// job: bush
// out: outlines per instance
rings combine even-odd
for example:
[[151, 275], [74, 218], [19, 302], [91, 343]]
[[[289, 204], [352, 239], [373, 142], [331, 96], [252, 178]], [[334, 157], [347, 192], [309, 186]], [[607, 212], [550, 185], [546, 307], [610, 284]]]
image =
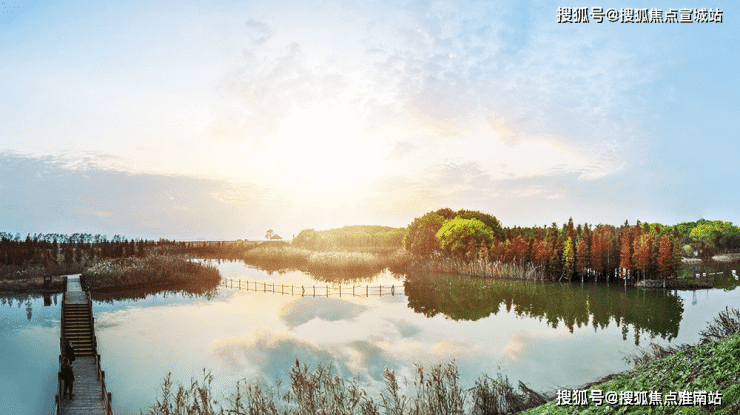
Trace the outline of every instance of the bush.
[[740, 310], [734, 308], [729, 310], [726, 306], [726, 311], [721, 311], [707, 327], [707, 328], [700, 333], [700, 344], [705, 344], [723, 339], [731, 336], [740, 332]]

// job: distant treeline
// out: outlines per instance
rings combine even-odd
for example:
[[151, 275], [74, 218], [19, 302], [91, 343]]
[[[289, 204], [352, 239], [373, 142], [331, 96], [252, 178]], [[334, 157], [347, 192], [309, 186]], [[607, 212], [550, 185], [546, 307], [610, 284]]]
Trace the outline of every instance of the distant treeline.
[[560, 228], [555, 222], [549, 227], [524, 227], [503, 228], [494, 216], [478, 211], [461, 210], [456, 212], [447, 207], [415, 219], [408, 227], [403, 242], [404, 246], [414, 257], [416, 263], [421, 264], [451, 257], [469, 261], [486, 261], [506, 263], [534, 263], [548, 279], [571, 279], [579, 277], [611, 278], [633, 276], [644, 278], [672, 278], [680, 265], [682, 257], [696, 254], [706, 259], [715, 254], [740, 248], [740, 230], [728, 222], [703, 220], [670, 226], [654, 223], [638, 223], [631, 225], [626, 221], [622, 226], [574, 224], [572, 218]]
[[306, 229], [300, 232], [294, 239], [292, 244], [298, 247], [314, 250], [367, 250], [394, 251], [400, 248], [405, 234], [405, 229], [382, 226], [371, 226], [355, 225], [334, 229], [319, 231], [312, 229]]
[[[18, 234], [14, 235], [4, 232], [0, 232], [0, 278], [37, 277], [39, 273], [48, 272], [52, 274], [59, 274], [73, 272], [82, 272], [84, 268], [102, 259], [134, 257], [144, 257], [147, 249], [158, 244], [154, 241], [138, 240], [128, 240], [118, 235], [109, 240], [103, 235], [97, 235], [77, 233], [69, 235], [63, 234], [27, 234], [24, 239]], [[30, 274], [27, 270], [34, 270]]]

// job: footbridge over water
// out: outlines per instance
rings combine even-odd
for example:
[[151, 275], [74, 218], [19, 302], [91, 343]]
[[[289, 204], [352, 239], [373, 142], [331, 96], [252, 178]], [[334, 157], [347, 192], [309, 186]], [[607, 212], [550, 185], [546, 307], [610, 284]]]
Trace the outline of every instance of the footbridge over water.
[[[105, 375], [100, 366], [100, 356], [97, 352], [97, 344], [94, 328], [94, 319], [92, 309], [92, 303], [89, 292], [82, 289], [79, 276], [68, 276], [61, 308], [61, 327], [58, 381], [57, 393], [55, 398], [56, 406], [56, 414], [112, 415], [112, 394], [106, 390]], [[66, 339], [70, 341], [75, 351], [75, 359], [72, 364], [75, 378], [73, 385], [73, 399], [63, 398], [64, 384], [61, 371]]]

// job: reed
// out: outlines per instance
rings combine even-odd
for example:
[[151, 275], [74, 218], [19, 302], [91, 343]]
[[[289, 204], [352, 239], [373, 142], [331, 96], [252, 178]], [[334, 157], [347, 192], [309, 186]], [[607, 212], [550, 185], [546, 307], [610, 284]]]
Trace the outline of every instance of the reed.
[[436, 272], [453, 273], [485, 278], [500, 279], [516, 279], [530, 281], [544, 280], [545, 274], [541, 266], [536, 265], [530, 262], [508, 262], [496, 261], [485, 258], [476, 259], [469, 261], [457, 258], [447, 257], [439, 257], [437, 258], [429, 258], [415, 264], [415, 267], [425, 271]]
[[92, 289], [106, 289], [136, 286], [149, 286], [169, 284], [178, 284], [194, 282], [210, 282], [217, 285], [220, 280], [220, 275], [217, 269], [212, 266], [192, 261], [188, 257], [173, 255], [149, 255], [143, 258], [133, 257], [100, 261], [82, 273], [82, 280]]
[[[314, 371], [297, 361], [290, 371], [290, 389], [284, 394], [275, 393], [276, 388], [266, 388], [258, 382], [237, 381], [235, 392], [220, 403], [214, 399], [211, 384], [212, 376], [204, 370], [203, 380], [193, 379], [188, 386], [179, 385], [174, 387], [169, 373], [164, 379], [161, 390], [162, 396], [148, 410], [147, 415], [255, 414], [282, 415], [315, 415], [320, 414], [351, 415], [428, 415], [503, 414], [540, 405], [546, 401], [545, 397], [531, 390], [520, 382], [518, 391], [511, 387], [507, 378], [500, 375], [496, 378], [483, 377], [471, 390], [465, 390], [459, 384], [459, 377], [456, 365], [452, 363], [434, 365], [429, 371], [418, 365], [412, 390], [407, 392], [392, 370], [386, 368], [384, 375], [384, 389], [374, 398], [360, 386], [356, 378], [346, 379], [335, 374], [330, 365], [321, 365]], [[467, 395], [472, 397], [472, 405], [465, 405]]]

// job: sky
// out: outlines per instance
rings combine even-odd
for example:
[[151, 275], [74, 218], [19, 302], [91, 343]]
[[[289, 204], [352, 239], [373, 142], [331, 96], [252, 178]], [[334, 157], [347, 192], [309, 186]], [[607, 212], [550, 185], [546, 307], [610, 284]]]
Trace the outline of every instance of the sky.
[[[558, 9], [585, 6], [552, 2], [438, 1], [228, 2], [157, 1], [60, 2], [50, 1], [0, 1], [0, 231], [15, 233], [88, 233], [152, 239], [223, 240], [263, 238], [268, 228], [288, 239], [305, 228], [326, 229], [359, 224], [404, 227], [424, 213], [444, 207], [481, 210], [497, 217], [504, 226], [538, 226], [567, 222], [620, 225], [626, 220], [670, 224], [707, 218], [740, 223], [740, 187], [737, 182], [740, 150], [740, 46], [740, 9], [735, 1], [655, 1], [637, 6], [627, 1], [589, 4], [589, 23], [558, 23]], [[662, 9], [721, 9], [722, 23], [598, 23], [591, 13], [595, 7]]]

